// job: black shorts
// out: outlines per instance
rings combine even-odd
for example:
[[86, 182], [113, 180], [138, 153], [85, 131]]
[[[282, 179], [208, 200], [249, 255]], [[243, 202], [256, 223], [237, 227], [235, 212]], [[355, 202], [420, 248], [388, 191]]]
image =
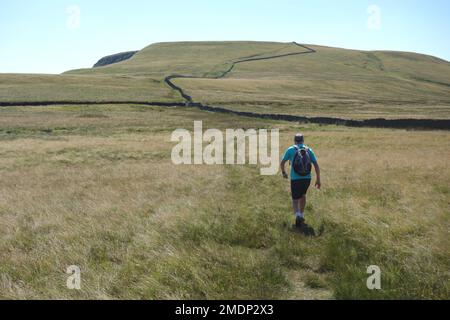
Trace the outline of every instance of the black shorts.
[[295, 200], [301, 199], [307, 192], [309, 188], [311, 183], [311, 179], [303, 179], [299, 180], [291, 180], [291, 187], [292, 199]]

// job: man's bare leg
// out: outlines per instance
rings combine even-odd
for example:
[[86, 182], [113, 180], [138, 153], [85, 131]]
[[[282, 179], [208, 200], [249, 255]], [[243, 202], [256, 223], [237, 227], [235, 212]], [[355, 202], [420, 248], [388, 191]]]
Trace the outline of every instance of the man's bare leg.
[[300, 211], [303, 215], [305, 210], [306, 204], [306, 193], [299, 201], [299, 205]]
[[293, 200], [293, 203], [294, 215], [298, 213], [300, 210], [300, 201], [298, 200]]
[[303, 216], [302, 207], [301, 208], [302, 203], [302, 199], [297, 199], [299, 200], [293, 200], [295, 216], [295, 226], [299, 228], [300, 227], [302, 226], [304, 220]]

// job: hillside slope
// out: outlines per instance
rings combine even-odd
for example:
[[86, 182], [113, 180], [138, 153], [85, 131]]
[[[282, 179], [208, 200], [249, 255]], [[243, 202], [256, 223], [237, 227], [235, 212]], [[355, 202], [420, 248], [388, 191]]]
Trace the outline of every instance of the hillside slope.
[[33, 102], [52, 102], [50, 101], [69, 102], [133, 101], [140, 102], [153, 101], [164, 102], [172, 102], [176, 101], [181, 102], [181, 99], [161, 81], [149, 78], [126, 76], [100, 76], [68, 75], [21, 74], [0, 74], [0, 103]]
[[[181, 102], [180, 95], [166, 86], [163, 81], [166, 76], [177, 74], [195, 77], [200, 79], [178, 79], [174, 82], [191, 95], [194, 100], [210, 105], [224, 106], [233, 110], [311, 116], [331, 116], [349, 118], [450, 118], [450, 63], [434, 57], [412, 53], [380, 51], [371, 52], [316, 46], [309, 46], [317, 52], [274, 59], [254, 61], [238, 64], [225, 78], [214, 79], [230, 68], [234, 62], [251, 58], [260, 58], [306, 51], [292, 43], [258, 42], [180, 42], [153, 44], [141, 50], [128, 60], [97, 68], [67, 71], [62, 77], [71, 76], [98, 77], [100, 82], [104, 79], [112, 78], [122, 83], [120, 87], [128, 90], [127, 98], [136, 96], [136, 101], [152, 100]], [[76, 94], [81, 101], [98, 100], [94, 92], [99, 89], [101, 97], [111, 101], [121, 98], [120, 90], [107, 90], [92, 82], [91, 90], [72, 91], [66, 85], [62, 91], [57, 81], [50, 81], [45, 99], [65, 99], [64, 94], [71, 98]], [[20, 78], [12, 79], [0, 74], [0, 101], [22, 101], [33, 96], [30, 86], [24, 87]], [[149, 84], [147, 95], [134, 91], [136, 81]], [[78, 77], [82, 87], [91, 82]]]
[[310, 46], [316, 53], [287, 57], [280, 59], [256, 61], [237, 65], [225, 79], [181, 79], [176, 82], [198, 101], [211, 105], [224, 105], [235, 110], [268, 113], [281, 113], [312, 116], [322, 115], [350, 118], [396, 117], [413, 118], [421, 117], [450, 118], [450, 63], [433, 57], [411, 53], [389, 52], [367, 52], [315, 46]]
[[159, 43], [153, 44], [143, 49], [130, 59], [126, 61], [116, 64], [94, 69], [83, 69], [68, 71], [67, 74], [103, 74], [135, 75], [157, 77], [161, 78], [173, 74], [184, 74], [202, 77], [217, 75], [228, 68], [232, 61], [238, 60], [244, 58], [266, 56], [294, 50], [300, 52], [299, 48], [293, 47], [291, 43], [261, 42], [177, 42], [173, 43]]

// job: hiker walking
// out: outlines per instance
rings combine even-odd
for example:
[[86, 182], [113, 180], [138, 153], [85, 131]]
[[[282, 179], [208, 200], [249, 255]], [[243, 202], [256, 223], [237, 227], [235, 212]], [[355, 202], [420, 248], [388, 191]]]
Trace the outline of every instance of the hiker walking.
[[281, 162], [281, 170], [284, 178], [288, 179], [288, 175], [285, 170], [285, 165], [288, 160], [291, 166], [290, 179], [291, 177], [291, 191], [293, 203], [293, 207], [295, 216], [295, 225], [298, 229], [305, 225], [305, 220], [304, 216], [306, 204], [306, 195], [311, 183], [311, 175], [312, 167], [313, 165], [317, 176], [315, 186], [319, 189], [321, 188], [320, 171], [318, 162], [313, 150], [304, 144], [304, 136], [301, 134], [296, 134], [294, 140], [295, 144], [287, 149]]

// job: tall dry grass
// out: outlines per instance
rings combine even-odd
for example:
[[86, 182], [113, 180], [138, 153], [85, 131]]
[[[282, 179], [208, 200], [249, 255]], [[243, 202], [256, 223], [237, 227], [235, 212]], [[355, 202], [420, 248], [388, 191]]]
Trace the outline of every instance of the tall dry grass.
[[[132, 299], [217, 298], [295, 299], [350, 298], [449, 298], [449, 211], [449, 134], [445, 132], [368, 129], [353, 129], [331, 126], [303, 126], [205, 113], [190, 109], [171, 109], [125, 106], [65, 107], [45, 108], [5, 108], [0, 111], [0, 296], [4, 298]], [[193, 120], [204, 120], [204, 129], [280, 127], [282, 148], [287, 147], [295, 132], [302, 131], [318, 156], [322, 167], [324, 187], [322, 191], [311, 190], [307, 211], [308, 222], [317, 230], [324, 229], [321, 237], [307, 238], [290, 231], [292, 220], [287, 183], [278, 176], [261, 177], [256, 166], [172, 166], [170, 159], [171, 148], [170, 135], [175, 128], [193, 129]], [[382, 291], [371, 291], [366, 288], [367, 265], [379, 265], [382, 271]], [[82, 290], [67, 290], [65, 269], [70, 265], [79, 265], [82, 272]]]

